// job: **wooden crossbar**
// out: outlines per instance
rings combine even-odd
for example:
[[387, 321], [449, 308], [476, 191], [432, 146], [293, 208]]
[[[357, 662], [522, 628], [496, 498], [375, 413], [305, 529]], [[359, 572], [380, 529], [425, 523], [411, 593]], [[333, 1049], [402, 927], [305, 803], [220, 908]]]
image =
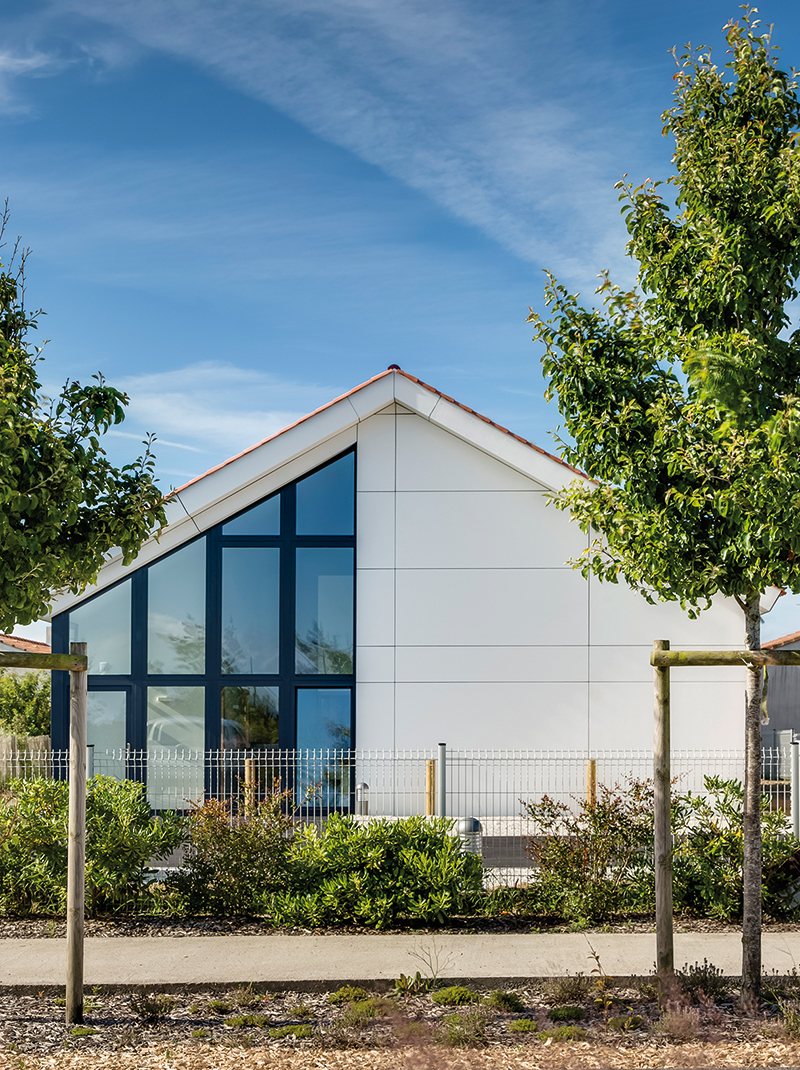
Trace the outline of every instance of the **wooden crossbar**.
[[650, 660], [651, 665], [658, 668], [673, 668], [685, 666], [739, 666], [752, 667], [775, 666], [800, 666], [800, 650], [766, 650], [752, 651], [746, 650], [735, 650], [703, 651], [697, 650], [655, 650], [651, 653]]

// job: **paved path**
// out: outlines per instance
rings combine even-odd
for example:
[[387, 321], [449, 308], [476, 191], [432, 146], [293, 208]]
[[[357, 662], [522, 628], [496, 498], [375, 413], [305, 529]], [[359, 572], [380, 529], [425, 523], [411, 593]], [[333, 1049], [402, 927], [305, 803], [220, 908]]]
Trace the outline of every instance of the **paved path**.
[[[595, 965], [589, 943], [599, 955], [604, 971], [611, 976], [651, 973], [655, 956], [655, 937], [651, 934], [576, 934], [474, 935], [298, 935], [127, 938], [119, 937], [86, 939], [85, 978], [87, 985], [191, 985], [259, 982], [310, 988], [347, 982], [391, 981], [402, 973], [430, 975], [429, 955], [437, 962], [440, 977], [497, 983], [519, 983], [527, 979], [581, 972], [590, 975]], [[57, 939], [0, 939], [0, 986], [64, 985], [65, 941]], [[741, 941], [737, 934], [675, 934], [676, 966], [707, 959], [727, 975], [738, 975], [741, 970]], [[764, 970], [786, 973], [800, 964], [800, 932], [763, 936]]]

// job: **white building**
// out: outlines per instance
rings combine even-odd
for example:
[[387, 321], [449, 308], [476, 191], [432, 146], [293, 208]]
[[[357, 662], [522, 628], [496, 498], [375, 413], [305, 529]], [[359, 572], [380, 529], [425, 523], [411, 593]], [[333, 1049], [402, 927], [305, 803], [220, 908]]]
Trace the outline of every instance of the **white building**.
[[[57, 599], [53, 612], [53, 650], [65, 651], [71, 638], [90, 645], [90, 739], [100, 747], [353, 746], [360, 748], [426, 748], [443, 741], [456, 748], [649, 748], [652, 744], [652, 673], [648, 658], [654, 639], [668, 638], [674, 647], [729, 648], [742, 645], [742, 613], [724, 599], [693, 622], [674, 604], [651, 606], [627, 588], [585, 580], [566, 563], [586, 539], [567, 514], [548, 504], [547, 493], [583, 476], [565, 463], [394, 367], [179, 489], [168, 508], [169, 526], [159, 541], [147, 542], [133, 566], [111, 559], [90, 591]], [[673, 747], [678, 748], [741, 747], [743, 739], [742, 674], [733, 669], [673, 670]], [[54, 693], [54, 746], [66, 746], [68, 706], [65, 685]]]

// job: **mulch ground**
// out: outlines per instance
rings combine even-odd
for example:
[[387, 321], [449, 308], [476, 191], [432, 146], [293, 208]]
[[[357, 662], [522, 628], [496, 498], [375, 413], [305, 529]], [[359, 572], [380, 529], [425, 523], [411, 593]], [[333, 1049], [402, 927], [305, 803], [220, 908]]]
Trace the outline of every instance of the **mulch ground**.
[[[617, 1067], [622, 1068], [749, 1066], [800, 1067], [800, 1045], [787, 1034], [776, 992], [753, 1016], [739, 1013], [733, 992], [716, 991], [716, 1001], [681, 996], [662, 1014], [653, 1000], [650, 978], [609, 985], [599, 1000], [596, 982], [586, 980], [576, 996], [574, 977], [565, 989], [558, 980], [516, 991], [521, 1003], [513, 1013], [492, 1006], [490, 989], [475, 989], [476, 1002], [463, 1006], [438, 1006], [430, 992], [388, 998], [374, 993], [373, 1017], [357, 1002], [331, 1003], [330, 993], [266, 993], [253, 987], [168, 994], [107, 992], [97, 987], [87, 994], [83, 1029], [65, 1026], [63, 998], [53, 994], [0, 996], [0, 1067], [16, 1070], [115, 1068], [122, 1070], [334, 1070], [448, 1070]], [[585, 1012], [571, 1041], [550, 1034], [559, 1025], [548, 1017], [554, 1007], [564, 1005], [565, 997]], [[524, 1019], [534, 1025], [531, 1032], [514, 1032], [514, 1023]], [[613, 1023], [616, 1016], [637, 1027], [624, 1031]], [[793, 998], [797, 981], [788, 980], [783, 996]], [[147, 1011], [161, 1011], [159, 1018], [147, 1021]], [[454, 1049], [454, 1039], [475, 1046]]]

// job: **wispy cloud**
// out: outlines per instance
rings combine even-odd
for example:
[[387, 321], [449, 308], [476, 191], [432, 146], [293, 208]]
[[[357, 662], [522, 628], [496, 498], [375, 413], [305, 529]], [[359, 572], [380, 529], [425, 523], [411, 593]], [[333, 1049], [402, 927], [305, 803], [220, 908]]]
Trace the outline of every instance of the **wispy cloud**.
[[23, 95], [18, 92], [17, 84], [20, 78], [52, 74], [61, 67], [61, 63], [53, 57], [38, 51], [31, 51], [26, 54], [17, 54], [3, 49], [0, 53], [0, 114], [13, 115], [28, 112], [28, 107]]
[[627, 135], [597, 123], [590, 99], [613, 75], [587, 48], [565, 59], [552, 43], [581, 35], [580, 21], [591, 22], [592, 4], [551, 5], [546, 11], [508, 3], [484, 9], [450, 0], [271, 0], [259, 4], [238, 0], [57, 0], [57, 6], [117, 27], [141, 44], [194, 61], [251, 96], [270, 103], [323, 137], [341, 145], [426, 194], [521, 257], [553, 266], [569, 275], [585, 274], [584, 260], [607, 262], [612, 248], [619, 255], [621, 229], [611, 184], [618, 170], [610, 148]]

